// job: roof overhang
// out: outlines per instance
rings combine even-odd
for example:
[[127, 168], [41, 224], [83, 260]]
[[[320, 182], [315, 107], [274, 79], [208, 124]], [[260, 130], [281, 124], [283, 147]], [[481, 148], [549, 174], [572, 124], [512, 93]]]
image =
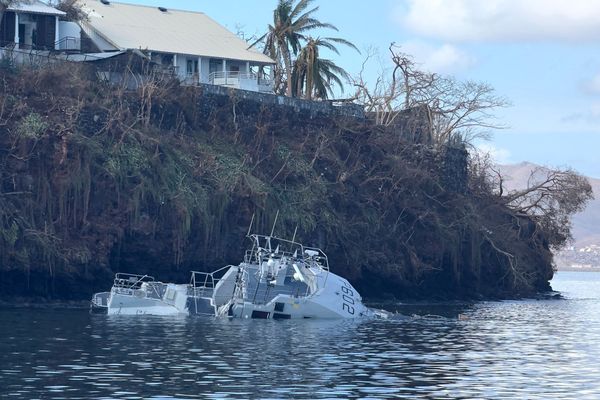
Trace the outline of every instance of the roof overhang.
[[19, 13], [26, 13], [39, 14], [59, 16], [65, 16], [66, 13], [50, 6], [40, 1], [34, 0], [36, 1], [23, 1], [12, 5], [7, 8], [7, 10]]

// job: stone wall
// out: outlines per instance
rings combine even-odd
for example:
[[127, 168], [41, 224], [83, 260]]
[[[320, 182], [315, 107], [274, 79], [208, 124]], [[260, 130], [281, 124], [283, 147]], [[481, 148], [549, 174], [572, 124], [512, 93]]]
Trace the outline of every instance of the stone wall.
[[249, 101], [255, 101], [264, 105], [268, 105], [281, 106], [294, 109], [297, 111], [307, 111], [313, 115], [320, 114], [325, 114], [333, 116], [341, 116], [365, 119], [365, 114], [363, 108], [358, 104], [335, 105], [330, 101], [314, 101], [288, 97], [265, 93], [256, 92], [207, 84], [198, 84], [197, 86], [201, 88], [204, 93], [220, 96], [234, 97], [240, 100]]

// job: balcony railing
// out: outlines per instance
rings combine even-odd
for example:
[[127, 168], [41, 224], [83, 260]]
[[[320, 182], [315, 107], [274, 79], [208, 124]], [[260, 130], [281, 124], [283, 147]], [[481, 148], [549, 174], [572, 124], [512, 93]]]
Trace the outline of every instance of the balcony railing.
[[218, 72], [214, 72], [209, 75], [209, 83], [214, 85], [225, 86], [240, 89], [244, 89], [262, 92], [272, 92], [273, 88], [272, 81], [265, 76], [252, 73], [243, 73], [236, 71], [227, 71], [225, 72], [222, 71]]
[[77, 37], [66, 36], [68, 37], [64, 37], [60, 40], [55, 43], [55, 47], [59, 50], [68, 51], [77, 51], [81, 50], [82, 42], [81, 38]]

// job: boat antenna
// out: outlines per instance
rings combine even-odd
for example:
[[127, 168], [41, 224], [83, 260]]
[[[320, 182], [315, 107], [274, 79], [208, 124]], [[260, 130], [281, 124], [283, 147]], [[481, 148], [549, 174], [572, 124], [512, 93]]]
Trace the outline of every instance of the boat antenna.
[[292, 240], [292, 243], [295, 242], [295, 238], [297, 233], [298, 225], [296, 225]]
[[253, 224], [255, 216], [255, 213], [253, 213], [251, 221], [249, 227], [247, 234], [247, 236], [250, 236], [251, 231]]
[[272, 231], [271, 232], [270, 237], [273, 237], [274, 231], [278, 218], [279, 214], [279, 210], [277, 210], [277, 211], [274, 222], [272, 227]]

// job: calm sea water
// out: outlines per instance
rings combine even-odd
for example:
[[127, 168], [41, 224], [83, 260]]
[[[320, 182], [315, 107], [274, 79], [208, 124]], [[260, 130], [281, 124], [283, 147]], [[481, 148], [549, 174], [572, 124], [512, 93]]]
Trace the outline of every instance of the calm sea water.
[[[373, 398], [600, 399], [600, 273], [560, 272], [553, 282], [554, 288], [563, 292], [567, 300], [488, 302], [473, 304], [402, 305], [397, 308], [409, 317], [388, 321], [357, 322], [335, 321], [234, 321], [188, 317], [174, 318], [89, 315], [86, 310], [0, 309], [0, 398], [46, 399], [83, 398]], [[468, 319], [458, 320], [459, 313]]]

